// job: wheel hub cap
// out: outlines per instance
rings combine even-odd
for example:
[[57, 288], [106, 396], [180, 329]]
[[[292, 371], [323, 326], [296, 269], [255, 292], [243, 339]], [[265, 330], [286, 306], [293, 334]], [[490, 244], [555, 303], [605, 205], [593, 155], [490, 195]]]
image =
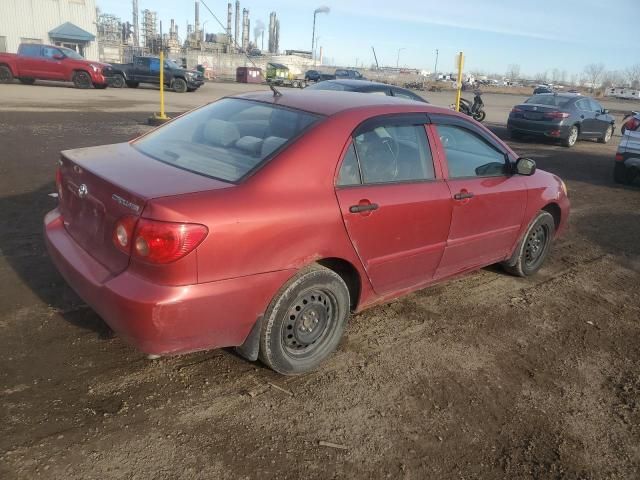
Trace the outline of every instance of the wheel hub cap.
[[527, 240], [525, 254], [525, 260], [527, 264], [532, 264], [538, 260], [544, 250], [547, 239], [546, 231], [543, 226], [540, 225], [531, 232]]

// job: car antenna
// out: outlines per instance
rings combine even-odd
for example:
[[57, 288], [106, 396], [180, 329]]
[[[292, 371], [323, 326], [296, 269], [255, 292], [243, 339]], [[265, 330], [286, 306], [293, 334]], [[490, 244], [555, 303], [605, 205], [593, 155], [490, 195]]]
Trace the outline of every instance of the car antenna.
[[[209, 12], [215, 20], [220, 26], [222, 28], [226, 30], [222, 23], [203, 0], [200, 1]], [[275, 88], [276, 87], [269, 82], [269, 86], [273, 93], [273, 97], [281, 97], [282, 93]], [[235, 46], [238, 51], [242, 50], [239, 44], [235, 40], [230, 33], [228, 34], [230, 43]], [[244, 55], [255, 68], [260, 68], [256, 64], [247, 53], [246, 51], [243, 51]]]
[[273, 96], [276, 97], [281, 97], [282, 95], [282, 93], [278, 90], [276, 88], [272, 83], [269, 83], [269, 86], [273, 93]]

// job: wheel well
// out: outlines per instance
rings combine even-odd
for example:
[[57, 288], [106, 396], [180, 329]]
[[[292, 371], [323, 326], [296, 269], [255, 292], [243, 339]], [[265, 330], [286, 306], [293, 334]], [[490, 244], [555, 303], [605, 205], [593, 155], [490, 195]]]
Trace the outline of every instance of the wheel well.
[[558, 229], [561, 221], [561, 212], [560, 208], [557, 204], [553, 203], [549, 203], [551, 204], [546, 205], [542, 210], [547, 212], [551, 214], [554, 220], [554, 222], [556, 230]]
[[80, 73], [86, 73], [91, 76], [91, 75], [87, 70], [81, 69], [75, 69], [74, 71], [73, 69], [73, 74]]
[[353, 310], [358, 306], [361, 289], [361, 281], [360, 276], [356, 268], [348, 261], [338, 258], [327, 258], [317, 261], [317, 263], [337, 273], [345, 282], [348, 288], [351, 301], [351, 309]]

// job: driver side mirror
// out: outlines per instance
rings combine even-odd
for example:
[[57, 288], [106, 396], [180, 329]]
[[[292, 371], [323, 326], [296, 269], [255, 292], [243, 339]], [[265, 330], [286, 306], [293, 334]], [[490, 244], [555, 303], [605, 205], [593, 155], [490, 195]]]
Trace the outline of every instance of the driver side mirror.
[[52, 58], [56, 60], [63, 60], [65, 57], [65, 55], [61, 54], [54, 54]]
[[609, 114], [609, 110], [607, 109], [602, 109], [601, 113], [604, 115]]
[[518, 159], [515, 165], [515, 170], [518, 175], [530, 176], [534, 174], [536, 170], [536, 164], [534, 160], [527, 158], [522, 157]]

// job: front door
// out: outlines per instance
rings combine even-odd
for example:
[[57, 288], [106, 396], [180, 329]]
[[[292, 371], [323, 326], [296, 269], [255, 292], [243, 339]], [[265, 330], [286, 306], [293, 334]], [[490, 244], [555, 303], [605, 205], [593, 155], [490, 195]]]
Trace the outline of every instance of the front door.
[[595, 113], [592, 108], [590, 101], [586, 97], [576, 101], [576, 105], [581, 121], [581, 129], [580, 134], [584, 137], [592, 137], [598, 135], [599, 123], [595, 117]]
[[43, 46], [42, 51], [42, 61], [43, 71], [46, 72], [47, 78], [55, 80], [66, 80], [67, 78], [65, 65], [63, 63], [65, 59], [58, 59], [54, 58], [55, 55], [62, 56], [62, 52], [58, 48], [47, 46]]
[[450, 223], [451, 207], [449, 189], [440, 175], [436, 175], [430, 147], [425, 128], [426, 115], [375, 118], [364, 124], [354, 133], [352, 142], [345, 154], [339, 173], [336, 192], [347, 232], [376, 292], [380, 294], [389, 293], [423, 284], [431, 280], [439, 263], [445, 246]]
[[452, 209], [451, 226], [444, 254], [436, 275], [439, 278], [448, 276], [503, 260], [514, 248], [523, 219], [527, 200], [526, 184], [523, 176], [511, 175], [507, 155], [494, 140], [479, 128], [464, 126], [471, 122], [453, 121], [447, 124], [445, 119], [433, 127], [442, 146], [441, 150], [447, 161], [442, 163], [446, 171]]

